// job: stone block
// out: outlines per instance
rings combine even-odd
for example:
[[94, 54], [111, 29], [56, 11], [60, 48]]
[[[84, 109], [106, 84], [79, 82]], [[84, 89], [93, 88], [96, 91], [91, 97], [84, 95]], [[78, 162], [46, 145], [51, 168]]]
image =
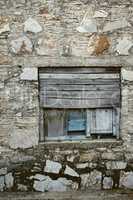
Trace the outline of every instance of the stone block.
[[28, 190], [27, 186], [22, 184], [18, 184], [17, 186], [17, 190], [23, 192], [29, 191]]
[[126, 168], [127, 164], [126, 162], [120, 161], [110, 161], [106, 163], [106, 168], [109, 170], [121, 170]]
[[6, 188], [8, 188], [9, 189], [13, 187], [14, 183], [14, 178], [12, 174], [13, 173], [9, 173], [5, 175], [5, 180]]
[[129, 51], [133, 45], [132, 38], [127, 37], [123, 37], [121, 40], [121, 38], [116, 41], [117, 45], [116, 44], [115, 51], [120, 55], [129, 55]]
[[59, 162], [56, 162], [49, 160], [46, 161], [46, 166], [44, 168], [44, 172], [49, 173], [59, 174], [60, 170], [61, 170], [62, 166]]
[[113, 181], [111, 177], [104, 177], [103, 182], [103, 189], [112, 189], [113, 185]]
[[127, 172], [125, 173], [124, 173], [122, 177], [120, 179], [120, 186], [125, 188], [128, 189], [133, 189], [133, 172]]
[[74, 170], [67, 165], [65, 169], [64, 174], [67, 175], [74, 177], [79, 177], [79, 174]]
[[5, 188], [5, 177], [4, 176], [0, 176], [0, 192], [3, 192]]
[[10, 49], [12, 53], [20, 55], [23, 54], [28, 54], [32, 53], [33, 46], [31, 41], [27, 36], [23, 35], [24, 36], [21, 36], [16, 39], [11, 41], [10, 45]]
[[38, 79], [38, 69], [36, 68], [23, 68], [23, 71], [21, 75], [20, 74], [20, 79], [23, 80], [33, 81], [37, 81]]
[[0, 171], [0, 175], [4, 175], [7, 174], [7, 168], [1, 168]]
[[124, 69], [122, 69], [122, 79], [126, 81], [133, 81], [133, 71]]
[[42, 181], [34, 181], [34, 183], [33, 187], [35, 190], [36, 191], [43, 192], [48, 191], [48, 186], [52, 180], [52, 179], [48, 177], [46, 180]]
[[30, 18], [26, 20], [24, 24], [24, 32], [31, 32], [36, 34], [37, 33], [41, 32], [42, 30], [42, 28], [40, 24], [34, 19], [32, 18]]
[[101, 187], [102, 173], [96, 170], [94, 170], [90, 173], [87, 173], [83, 174], [79, 177], [81, 177], [81, 187], [82, 189], [89, 188], [94, 186], [100, 189]]
[[118, 29], [120, 29], [130, 26], [129, 22], [124, 18], [117, 20], [111, 22], [111, 21], [106, 24], [103, 29], [103, 32], [114, 31]]

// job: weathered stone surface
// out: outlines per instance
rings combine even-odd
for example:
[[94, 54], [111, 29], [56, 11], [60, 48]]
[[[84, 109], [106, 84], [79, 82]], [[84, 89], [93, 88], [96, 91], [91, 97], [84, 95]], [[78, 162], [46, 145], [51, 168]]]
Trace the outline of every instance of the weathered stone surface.
[[76, 165], [76, 168], [79, 169], [84, 169], [88, 167], [89, 166], [88, 163], [80, 163]]
[[13, 173], [9, 173], [5, 175], [5, 180], [6, 188], [8, 188], [9, 189], [13, 187], [14, 183], [14, 178], [12, 174]]
[[0, 175], [4, 175], [7, 174], [7, 168], [1, 168], [0, 171]]
[[7, 33], [5, 32], [10, 32], [10, 28], [9, 23], [8, 24], [4, 24], [1, 28], [0, 26], [0, 34]]
[[95, 160], [96, 161], [97, 160], [99, 155], [98, 156], [97, 152], [91, 151], [92, 152], [84, 153], [80, 154], [80, 162], [90, 162]]
[[133, 189], [133, 172], [128, 172], [126, 173], [122, 176], [120, 180], [120, 184], [121, 186], [126, 188], [129, 189]]
[[112, 152], [104, 152], [102, 155], [102, 159], [107, 160], [115, 160], [116, 158], [115, 154]]
[[125, 38], [119, 39], [117, 40], [117, 44], [115, 48], [115, 51], [120, 55], [129, 55], [129, 51], [133, 45], [133, 43], [132, 39], [128, 37], [123, 37]]
[[24, 68], [22, 74], [20, 75], [20, 79], [23, 80], [28, 80], [31, 81], [29, 80], [33, 81], [37, 81], [38, 79], [38, 72], [37, 68]]
[[48, 191], [51, 192], [63, 192], [67, 191], [67, 189], [66, 185], [61, 182], [58, 180], [54, 180], [50, 182], [48, 186]]
[[113, 183], [113, 181], [111, 177], [104, 177], [103, 182], [103, 189], [112, 189]]
[[97, 12], [96, 10], [93, 17], [96, 18], [104, 18], [108, 16], [108, 13], [106, 11], [102, 10], [98, 10]]
[[14, 149], [21, 148], [23, 149], [32, 147], [37, 145], [38, 143], [38, 134], [39, 133], [35, 132], [35, 128], [34, 131], [28, 130], [24, 129], [26, 130], [21, 129], [17, 129], [15, 130], [14, 131], [10, 133], [9, 139], [9, 143], [10, 147]]
[[133, 81], [133, 71], [124, 69], [122, 69], [122, 79], [128, 81]]
[[79, 177], [79, 174], [67, 165], [65, 169], [64, 174], [74, 177]]
[[46, 161], [46, 166], [44, 168], [44, 172], [51, 173], [53, 173], [58, 174], [60, 171], [62, 167], [62, 165], [60, 163], [49, 160]]
[[83, 33], [93, 33], [97, 32], [97, 26], [96, 21], [93, 17], [94, 12], [92, 7], [89, 7], [88, 11], [86, 12], [81, 23], [79, 27], [77, 27], [77, 31]]
[[88, 48], [88, 53], [91, 55], [99, 55], [104, 53], [104, 51], [109, 49], [110, 43], [109, 45], [109, 41], [107, 37], [108, 36], [103, 35], [99, 35], [97, 36], [93, 36], [89, 39]]
[[0, 53], [0, 65], [6, 65], [11, 64], [11, 59], [9, 58], [10, 57], [2, 53]]
[[18, 37], [17, 39], [11, 41], [10, 46], [11, 52], [15, 54], [21, 54], [28, 53], [28, 54], [32, 52], [33, 45], [32, 44], [31, 40], [26, 36], [20, 36], [22, 37]]
[[41, 181], [34, 181], [34, 183], [33, 187], [35, 190], [36, 191], [43, 192], [48, 191], [48, 186], [52, 180], [52, 179], [47, 176], [46, 179], [47, 180]]
[[28, 191], [28, 190], [27, 186], [22, 184], [18, 184], [17, 187], [18, 191], [20, 191], [24, 192]]
[[5, 177], [4, 176], [0, 176], [0, 192], [3, 192], [5, 188]]
[[102, 173], [96, 170], [95, 170], [90, 173], [83, 174], [79, 177], [81, 177], [81, 187], [82, 189], [85, 188], [83, 189], [93, 187], [95, 184], [95, 188], [96, 187], [102, 188], [101, 187]]
[[28, 18], [24, 24], [24, 31], [27, 32], [38, 33], [42, 31], [42, 27], [41, 26], [35, 19], [31, 18], [29, 18], [29, 20]]
[[106, 163], [107, 170], [108, 169], [114, 170], [117, 169], [125, 169], [127, 165], [127, 163], [123, 161], [110, 161]]
[[104, 26], [103, 31], [103, 32], [114, 31], [115, 30], [124, 28], [130, 26], [130, 25], [126, 19], [124, 18], [120, 19], [115, 21], [109, 22]]
[[35, 180], [43, 181], [47, 179], [49, 177], [41, 174], [36, 174], [34, 177]]

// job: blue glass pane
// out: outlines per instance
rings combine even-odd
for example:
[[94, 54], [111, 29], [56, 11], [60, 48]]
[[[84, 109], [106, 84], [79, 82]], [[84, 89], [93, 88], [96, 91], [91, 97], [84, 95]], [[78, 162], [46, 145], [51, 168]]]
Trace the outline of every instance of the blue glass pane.
[[85, 129], [85, 117], [84, 112], [75, 111], [75, 112], [73, 111], [71, 112], [69, 112], [68, 123], [68, 131], [84, 131]]

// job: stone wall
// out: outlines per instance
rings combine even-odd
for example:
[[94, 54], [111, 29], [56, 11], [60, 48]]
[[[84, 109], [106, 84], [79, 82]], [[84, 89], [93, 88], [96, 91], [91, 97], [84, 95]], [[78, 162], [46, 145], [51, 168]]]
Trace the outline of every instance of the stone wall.
[[[17, 0], [1, 0], [0, 3], [0, 157], [0, 190], [28, 190], [47, 191], [77, 189], [86, 189], [89, 187], [101, 187], [106, 189], [116, 187], [121, 187], [133, 189], [133, 133], [132, 129], [133, 125], [133, 43], [133, 0], [122, 0], [118, 1], [114, 0], [107, 1], [103, 0], [98, 1], [84, 0]], [[121, 91], [122, 97], [120, 141], [110, 140], [78, 142], [52, 144], [39, 144], [39, 117], [38, 68], [43, 67], [51, 67], [53, 66], [88, 66], [121, 67]]]

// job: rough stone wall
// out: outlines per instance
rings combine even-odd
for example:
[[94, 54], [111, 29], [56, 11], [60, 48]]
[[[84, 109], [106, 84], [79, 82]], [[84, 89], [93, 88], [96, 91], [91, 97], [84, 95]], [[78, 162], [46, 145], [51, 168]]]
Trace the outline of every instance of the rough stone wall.
[[[122, 0], [118, 1], [114, 0], [107, 1], [103, 0], [96, 1], [86, 0], [19, 0], [1, 0], [0, 3], [0, 157], [0, 190], [29, 190], [46, 191], [74, 189], [85, 189], [88, 187], [95, 186], [106, 188], [118, 187], [133, 188], [133, 129], [133, 67], [133, 1], [131, 0]], [[39, 67], [51, 67], [54, 66], [103, 66], [107, 67], [114, 66], [121, 66], [121, 91], [122, 97], [120, 141], [89, 141], [84, 143], [64, 144], [44, 144], [39, 144], [39, 125], [38, 70]], [[59, 163], [54, 163], [49, 161], [56, 161]]]

